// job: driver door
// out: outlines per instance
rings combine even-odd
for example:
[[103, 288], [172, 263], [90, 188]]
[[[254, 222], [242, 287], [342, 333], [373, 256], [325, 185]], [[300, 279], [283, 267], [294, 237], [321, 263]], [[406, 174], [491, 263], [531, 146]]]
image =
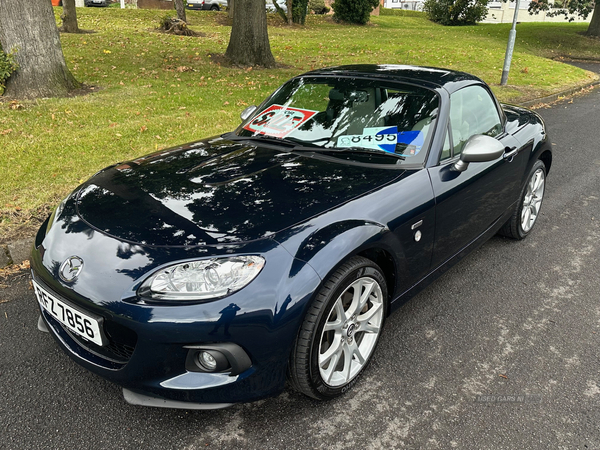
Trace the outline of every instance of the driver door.
[[496, 103], [487, 89], [481, 85], [472, 85], [454, 92], [450, 97], [450, 115], [446, 138], [439, 165], [429, 170], [436, 201], [436, 225], [432, 267], [437, 267], [461, 251], [482, 234], [502, 216], [518, 197], [526, 160], [525, 152], [519, 152], [515, 158], [509, 160], [502, 157], [494, 161], [471, 163], [464, 172], [452, 171], [453, 165], [459, 158], [466, 141], [473, 135], [484, 134], [497, 138], [508, 150], [521, 147], [520, 143], [510, 135], [504, 132], [503, 123]]

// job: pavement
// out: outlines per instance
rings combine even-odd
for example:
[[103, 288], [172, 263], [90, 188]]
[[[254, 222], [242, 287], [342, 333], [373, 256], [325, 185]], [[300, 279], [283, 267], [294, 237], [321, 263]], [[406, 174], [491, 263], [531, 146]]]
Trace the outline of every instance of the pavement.
[[0, 268], [1, 268], [15, 264], [20, 264], [29, 259], [34, 240], [34, 238], [28, 238], [16, 240], [6, 245], [0, 245]]
[[130, 406], [123, 401], [120, 388], [75, 365], [56, 345], [49, 336], [36, 330], [38, 308], [25, 270], [0, 281], [0, 354], [0, 448], [5, 449], [262, 449], [430, 449], [572, 449], [600, 449], [600, 316], [598, 262], [600, 258], [600, 157], [597, 131], [600, 124], [600, 88], [537, 111], [545, 118], [554, 149], [554, 158], [541, 215], [532, 234], [521, 243], [496, 236], [389, 317], [373, 361], [354, 388], [342, 398], [321, 404], [288, 390], [278, 397], [217, 411], [180, 411]]

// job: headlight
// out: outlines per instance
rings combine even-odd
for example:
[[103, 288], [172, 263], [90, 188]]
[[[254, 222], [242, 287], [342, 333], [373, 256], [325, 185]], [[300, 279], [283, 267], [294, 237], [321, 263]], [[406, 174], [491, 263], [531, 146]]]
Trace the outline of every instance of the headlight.
[[252, 281], [260, 273], [266, 261], [261, 256], [236, 256], [181, 263], [162, 269], [153, 275], [143, 283], [138, 292], [142, 296], [158, 300], [195, 301], [223, 297], [231, 294], [241, 289]]

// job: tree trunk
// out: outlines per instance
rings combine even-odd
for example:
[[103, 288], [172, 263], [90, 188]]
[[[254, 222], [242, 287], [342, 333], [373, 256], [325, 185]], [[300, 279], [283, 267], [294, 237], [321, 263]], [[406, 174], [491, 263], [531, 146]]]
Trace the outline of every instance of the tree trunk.
[[187, 22], [186, 15], [185, 7], [183, 3], [183, 0], [174, 0], [174, 4], [177, 14], [178, 19]]
[[589, 36], [593, 36], [600, 37], [600, 2], [596, 2], [597, 7], [594, 9], [590, 24], [586, 33]]
[[287, 9], [288, 9], [287, 13], [288, 25], [292, 25], [293, 23], [293, 14], [292, 10], [293, 6], [293, 0], [287, 0]]
[[234, 6], [234, 0], [227, 0], [228, 5], [227, 8], [228, 16], [231, 20], [233, 18]]
[[276, 65], [275, 60], [271, 52], [267, 28], [266, 9], [265, 0], [235, 0], [235, 6], [232, 29], [229, 44], [225, 55], [232, 63], [245, 66], [251, 66], [258, 65], [266, 67], [273, 67]]
[[39, 0], [28, 2], [25, 8], [21, 0], [0, 0], [0, 43], [5, 52], [9, 52], [13, 49], [18, 49], [15, 58], [19, 66], [18, 70], [8, 78], [5, 96], [19, 98], [31, 98], [65, 96], [71, 90], [81, 87], [81, 83], [77, 82], [66, 66], [59, 35], [55, 20], [51, 2], [46, 0]]
[[62, 20], [62, 25], [59, 30], [59, 31], [67, 33], [77, 33], [80, 31], [78, 27], [76, 12], [76, 7], [75, 0], [62, 0], [63, 8], [63, 14], [60, 16]]

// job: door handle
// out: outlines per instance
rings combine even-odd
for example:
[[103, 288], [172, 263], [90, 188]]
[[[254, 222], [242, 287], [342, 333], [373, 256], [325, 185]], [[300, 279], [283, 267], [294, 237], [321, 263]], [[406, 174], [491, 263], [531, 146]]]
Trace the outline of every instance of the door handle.
[[517, 147], [513, 147], [511, 148], [507, 147], [505, 148], [505, 152], [503, 155], [503, 159], [509, 161], [507, 162], [512, 162], [512, 161], [519, 151]]

